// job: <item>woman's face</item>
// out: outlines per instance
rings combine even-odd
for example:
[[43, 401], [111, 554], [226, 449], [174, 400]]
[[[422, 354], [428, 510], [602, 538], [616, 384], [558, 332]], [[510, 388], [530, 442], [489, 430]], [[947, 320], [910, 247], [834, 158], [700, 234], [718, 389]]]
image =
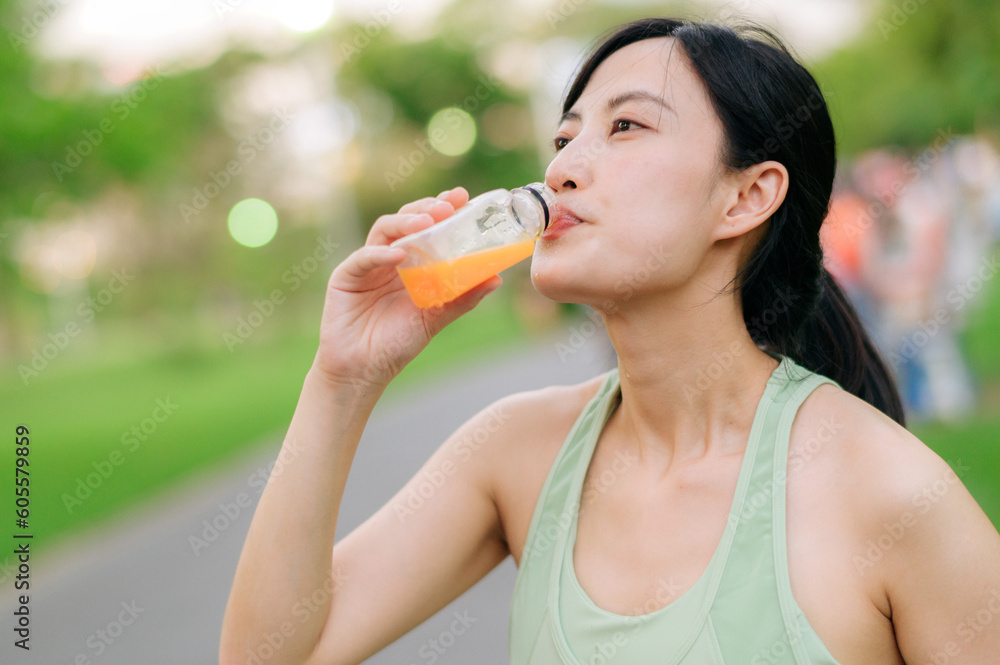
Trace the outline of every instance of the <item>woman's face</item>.
[[673, 38], [655, 38], [634, 43], [615, 52], [598, 67], [580, 97], [560, 123], [554, 139], [557, 153], [546, 171], [546, 183], [557, 192], [557, 212], [535, 249], [532, 264], [532, 282], [541, 293], [557, 301], [587, 303], [602, 308], [634, 298], [663, 293], [686, 283], [698, 272], [714, 242], [713, 232], [723, 218], [731, 190], [719, 161], [723, 130], [702, 83], [681, 48], [673, 48]]

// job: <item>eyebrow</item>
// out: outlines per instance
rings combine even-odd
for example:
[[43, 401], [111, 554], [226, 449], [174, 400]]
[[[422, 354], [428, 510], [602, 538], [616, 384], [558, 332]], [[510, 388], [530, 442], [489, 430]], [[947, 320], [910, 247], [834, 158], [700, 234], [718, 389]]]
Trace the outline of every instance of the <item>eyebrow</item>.
[[[647, 91], [641, 90], [634, 90], [621, 93], [608, 99], [604, 107], [604, 112], [609, 113], [624, 104], [631, 101], [645, 101], [654, 103], [669, 111], [673, 111], [672, 107], [668, 104], [660, 97]], [[581, 113], [570, 110], [563, 114], [560, 119], [560, 123], [568, 121], [578, 121], [582, 119]]]

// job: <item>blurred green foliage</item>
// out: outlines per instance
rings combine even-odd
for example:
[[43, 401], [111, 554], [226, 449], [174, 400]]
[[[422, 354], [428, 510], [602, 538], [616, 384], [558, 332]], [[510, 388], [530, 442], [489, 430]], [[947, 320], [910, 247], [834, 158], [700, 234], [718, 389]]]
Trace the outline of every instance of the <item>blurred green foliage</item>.
[[[462, 184], [473, 195], [499, 187], [513, 187], [541, 179], [542, 173], [534, 146], [531, 125], [522, 126], [523, 137], [516, 148], [503, 150], [491, 145], [480, 134], [470, 151], [457, 157], [443, 156], [428, 147], [425, 128], [432, 115], [446, 106], [461, 108], [480, 121], [487, 110], [500, 103], [527, 107], [526, 94], [511, 91], [482, 68], [470, 46], [444, 33], [426, 41], [402, 42], [387, 30], [379, 33], [353, 58], [344, 63], [338, 75], [341, 93], [349, 100], [373, 88], [386, 97], [393, 108], [393, 125], [387, 135], [361, 137], [364, 152], [367, 156], [364, 171], [355, 184], [361, 218], [368, 227], [378, 215], [393, 212], [407, 202]], [[330, 35], [335, 44], [350, 39], [351, 28]]]
[[929, 143], [938, 131], [950, 129], [956, 135], [977, 131], [996, 132], [1000, 126], [1000, 6], [995, 0], [958, 0], [950, 2], [932, 2], [925, 0], [880, 0], [862, 37], [812, 67], [830, 103], [841, 153], [850, 156], [866, 149], [888, 145], [918, 147]]
[[[0, 172], [0, 220], [16, 217], [43, 218], [47, 205], [57, 198], [86, 201], [113, 182], [122, 182], [147, 192], [157, 192], [183, 172], [198, 142], [221, 132], [216, 120], [214, 87], [221, 67], [175, 74], [154, 69], [144, 72], [144, 79], [124, 89], [113, 89], [91, 63], [52, 63], [36, 57], [34, 41], [2, 43], [3, 53], [0, 62]], [[24, 17], [37, 8], [31, 4], [1, 0], [0, 21], [6, 37], [21, 35]], [[82, 156], [81, 167], [65, 172], [53, 166], [66, 163], [68, 155], [82, 143], [92, 146], [92, 152]]]

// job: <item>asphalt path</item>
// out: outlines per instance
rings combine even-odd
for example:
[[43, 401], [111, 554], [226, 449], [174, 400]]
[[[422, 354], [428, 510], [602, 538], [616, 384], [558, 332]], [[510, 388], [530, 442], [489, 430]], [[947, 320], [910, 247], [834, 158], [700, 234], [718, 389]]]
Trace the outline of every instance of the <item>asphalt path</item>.
[[[32, 561], [31, 626], [30, 652], [15, 648], [15, 600], [7, 568], [0, 598], [0, 662], [45, 665], [209, 665], [217, 663], [218, 642], [224, 608], [241, 548], [268, 469], [273, 464], [281, 442], [270, 437], [240, 459], [190, 478], [152, 502], [136, 506], [113, 523], [68, 542], [57, 551]], [[338, 524], [338, 540], [390, 499], [459, 424], [498, 398], [518, 391], [585, 380], [611, 367], [612, 357], [604, 333], [585, 320], [515, 351], [507, 351], [448, 372], [416, 388], [387, 394], [376, 408], [361, 441], [347, 485]], [[507, 662], [507, 625], [516, 568], [510, 556], [479, 583], [408, 634], [365, 662], [373, 665], [464, 664], [501, 665]]]

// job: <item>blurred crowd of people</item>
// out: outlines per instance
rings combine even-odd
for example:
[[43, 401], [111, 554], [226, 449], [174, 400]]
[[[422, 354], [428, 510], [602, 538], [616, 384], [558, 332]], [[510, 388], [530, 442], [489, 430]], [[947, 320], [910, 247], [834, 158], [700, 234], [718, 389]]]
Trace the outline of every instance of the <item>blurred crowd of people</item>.
[[896, 376], [910, 420], [954, 419], [975, 407], [975, 378], [964, 357], [958, 338], [969, 313], [998, 270], [997, 241], [1000, 237], [1000, 154], [986, 137], [956, 136], [943, 131], [920, 153], [883, 149], [871, 151], [841, 165], [829, 214], [821, 233], [827, 267], [845, 289]]

